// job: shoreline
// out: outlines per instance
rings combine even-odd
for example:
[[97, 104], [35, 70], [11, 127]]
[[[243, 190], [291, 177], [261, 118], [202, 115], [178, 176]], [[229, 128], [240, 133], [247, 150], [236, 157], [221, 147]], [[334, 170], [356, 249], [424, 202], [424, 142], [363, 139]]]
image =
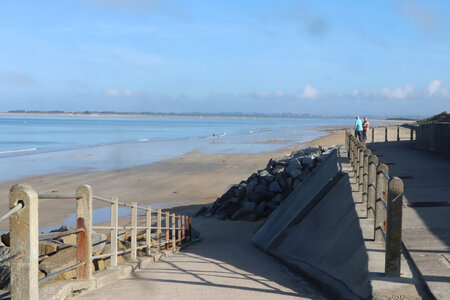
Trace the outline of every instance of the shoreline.
[[[343, 136], [343, 130], [339, 136], [339, 131], [333, 130], [328, 135], [278, 150], [256, 154], [208, 154], [196, 151], [165, 160], [139, 166], [119, 170], [99, 172], [77, 173], [66, 172], [26, 177], [15, 180], [10, 180], [0, 183], [0, 196], [3, 200], [0, 204], [0, 210], [7, 211], [9, 190], [13, 184], [27, 182], [40, 194], [73, 194], [77, 187], [82, 184], [92, 185], [95, 195], [106, 197], [117, 196], [125, 202], [137, 201], [141, 205], [149, 205], [157, 203], [175, 203], [181, 201], [190, 201], [177, 207], [206, 204], [214, 201], [232, 185], [244, 180], [254, 172], [265, 167], [270, 158], [290, 153], [294, 149], [311, 145], [317, 145], [336, 144]], [[75, 211], [75, 202], [66, 201], [43, 200], [39, 203], [40, 227], [59, 226]], [[103, 203], [93, 202], [93, 209], [104, 207]], [[8, 229], [8, 224], [4, 223], [0, 225], [2, 231]]]
[[[287, 119], [310, 120], [349, 120], [353, 121], [353, 118], [339, 117], [288, 117], [266, 116], [216, 116], [190, 115], [168, 115], [160, 114], [162, 115], [154, 114], [156, 115], [138, 114], [124, 114], [102, 113], [72, 113], [66, 112], [62, 113], [32, 112], [27, 113], [27, 112], [20, 113], [8, 112], [0, 112], [0, 116], [44, 116], [67, 117], [96, 117], [103, 118], [101, 117], [110, 118], [192, 118], [215, 119]], [[412, 122], [416, 122], [416, 120], [407, 120], [397, 119], [388, 120], [378, 119], [374, 119], [370, 121], [392, 123], [400, 122], [407, 123]]]

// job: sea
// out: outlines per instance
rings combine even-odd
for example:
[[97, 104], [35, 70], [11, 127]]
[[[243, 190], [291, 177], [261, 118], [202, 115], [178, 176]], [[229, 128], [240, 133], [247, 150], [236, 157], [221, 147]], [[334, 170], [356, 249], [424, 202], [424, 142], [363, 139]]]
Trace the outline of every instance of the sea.
[[193, 151], [200, 151], [206, 153], [259, 153], [289, 147], [328, 134], [323, 131], [312, 130], [318, 128], [326, 128], [334, 126], [351, 127], [354, 120], [346, 119], [291, 119], [269, 118], [213, 118], [191, 117], [102, 117], [88, 116], [17, 116], [1, 115], [0, 120], [0, 182], [37, 175], [66, 172], [90, 172], [105, 171], [128, 168], [169, 159]]

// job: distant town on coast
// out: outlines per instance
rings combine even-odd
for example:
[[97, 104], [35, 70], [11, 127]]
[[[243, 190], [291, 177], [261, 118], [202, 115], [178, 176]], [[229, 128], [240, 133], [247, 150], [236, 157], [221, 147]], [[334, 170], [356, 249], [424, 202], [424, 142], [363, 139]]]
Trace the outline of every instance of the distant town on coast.
[[[212, 113], [202, 112], [188, 112], [184, 113], [170, 112], [128, 112], [106, 111], [77, 111], [71, 112], [59, 110], [44, 111], [28, 110], [8, 110], [5, 114], [19, 114], [42, 115], [84, 115], [107, 116], [126, 116], [130, 117], [135, 116], [164, 117], [203, 117], [218, 118], [222, 117], [227, 118], [281, 118], [304, 119], [345, 119], [354, 118], [355, 116], [346, 115], [332, 116], [328, 116], [305, 113], [297, 114], [299, 113], [270, 113], [248, 112], [216, 112]], [[417, 120], [422, 118], [425, 116], [410, 116], [406, 117], [384, 116], [368, 116], [372, 118], [390, 120]]]

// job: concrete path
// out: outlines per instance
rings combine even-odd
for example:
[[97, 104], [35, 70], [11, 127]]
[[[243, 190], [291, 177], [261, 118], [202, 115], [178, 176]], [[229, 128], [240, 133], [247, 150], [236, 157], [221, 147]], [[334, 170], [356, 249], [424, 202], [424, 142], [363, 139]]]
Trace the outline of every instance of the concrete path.
[[289, 270], [274, 259], [250, 244], [250, 238], [254, 230], [259, 226], [260, 222], [222, 221], [214, 219], [194, 219], [194, 225], [201, 231], [203, 239], [200, 243], [190, 246], [176, 255], [166, 258], [149, 268], [145, 268], [134, 272], [131, 278], [124, 279], [76, 298], [78, 299], [196, 299], [327, 299], [317, 289], [308, 282], [293, 274]]
[[402, 240], [432, 294], [438, 299], [450, 299], [450, 161], [448, 156], [414, 148], [413, 142], [406, 141], [402, 142], [375, 143], [366, 145], [375, 155], [379, 156], [380, 162], [388, 164], [390, 176], [397, 176], [403, 179], [405, 196], [404, 200]]

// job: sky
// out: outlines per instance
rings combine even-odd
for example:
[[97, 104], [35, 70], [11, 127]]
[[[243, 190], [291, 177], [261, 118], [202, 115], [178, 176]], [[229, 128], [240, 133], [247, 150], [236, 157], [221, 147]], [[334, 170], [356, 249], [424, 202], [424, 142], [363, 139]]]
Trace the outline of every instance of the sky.
[[266, 0], [228, 1], [98, 0], [48, 0], [44, 1], [0, 1], [0, 111], [17, 110], [36, 110], [150, 112], [225, 112], [306, 113], [330, 116], [355, 115], [404, 116], [426, 116], [450, 109], [450, 1], [400, 0], [356, 1], [270, 1]]

